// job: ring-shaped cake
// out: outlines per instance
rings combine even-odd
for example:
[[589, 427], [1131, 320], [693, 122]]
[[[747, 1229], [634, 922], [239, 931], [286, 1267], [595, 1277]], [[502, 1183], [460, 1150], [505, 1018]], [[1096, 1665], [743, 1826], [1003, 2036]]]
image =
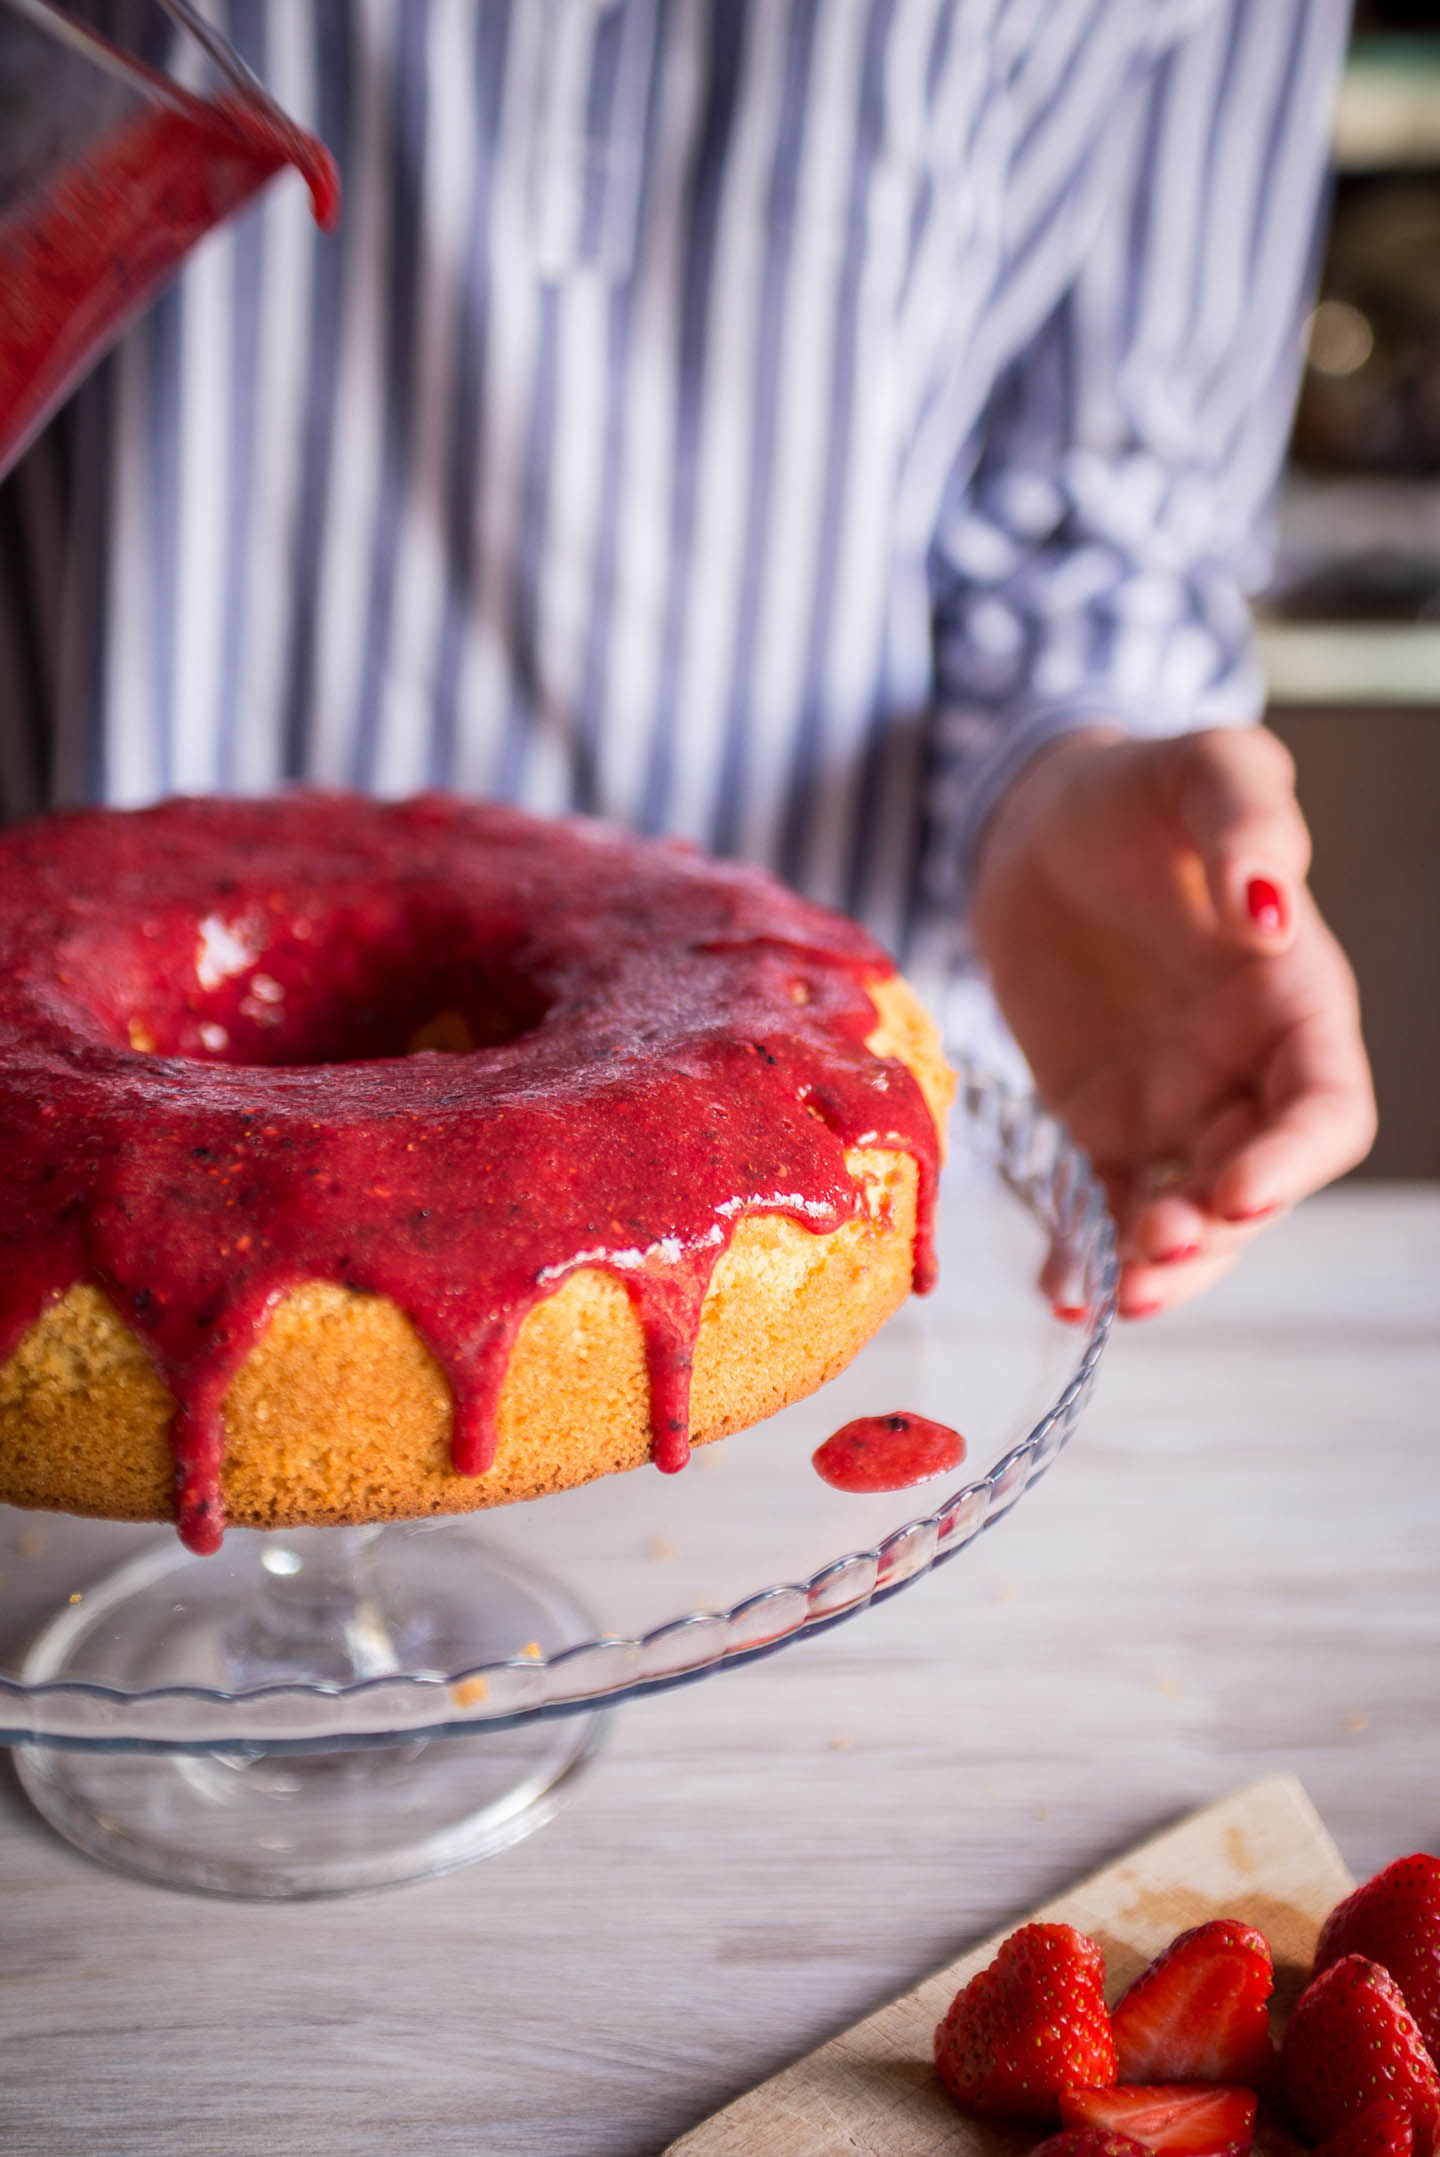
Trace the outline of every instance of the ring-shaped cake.
[[0, 836], [0, 1464], [0, 1501], [119, 1518], [174, 1518], [193, 1549], [214, 1549], [226, 1521], [264, 1527], [412, 1518], [528, 1498], [645, 1461], [678, 1469], [691, 1446], [754, 1422], [832, 1376], [932, 1267], [929, 1221], [951, 1079], [933, 1026], [885, 953], [856, 925], [798, 898], [760, 871], [600, 826], [434, 795], [399, 804], [309, 793], [55, 815]]

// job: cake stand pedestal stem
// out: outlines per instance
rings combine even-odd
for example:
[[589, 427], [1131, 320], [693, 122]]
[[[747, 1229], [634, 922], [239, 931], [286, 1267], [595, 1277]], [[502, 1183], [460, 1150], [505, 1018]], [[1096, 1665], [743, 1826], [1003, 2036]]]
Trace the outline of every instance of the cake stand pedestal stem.
[[282, 1681], [351, 1683], [390, 1674], [407, 1667], [400, 1636], [414, 1628], [413, 1612], [387, 1607], [378, 1549], [382, 1525], [347, 1528], [310, 1528], [275, 1532], [264, 1537], [259, 1556], [260, 1579], [254, 1603], [236, 1624], [225, 1641], [228, 1689]]

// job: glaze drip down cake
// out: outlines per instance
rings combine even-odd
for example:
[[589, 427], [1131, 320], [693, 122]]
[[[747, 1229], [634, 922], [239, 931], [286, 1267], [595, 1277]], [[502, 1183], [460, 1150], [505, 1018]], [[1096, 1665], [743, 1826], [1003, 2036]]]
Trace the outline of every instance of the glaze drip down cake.
[[0, 1163], [8, 1198], [0, 1233], [0, 1502], [124, 1519], [174, 1519], [194, 1550], [215, 1549], [226, 1521], [260, 1528], [409, 1518], [525, 1499], [645, 1462], [679, 1469], [691, 1447], [755, 1422], [831, 1377], [933, 1268], [930, 1221], [951, 1079], [931, 1023], [885, 953], [856, 925], [796, 897], [762, 872], [594, 824], [434, 796], [392, 805], [328, 793], [60, 814], [0, 835]]

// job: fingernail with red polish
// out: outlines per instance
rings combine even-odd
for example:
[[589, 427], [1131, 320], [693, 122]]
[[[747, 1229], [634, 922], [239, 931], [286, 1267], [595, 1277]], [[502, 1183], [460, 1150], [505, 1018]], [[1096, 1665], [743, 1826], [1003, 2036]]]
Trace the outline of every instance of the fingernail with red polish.
[[1162, 1307], [1159, 1301], [1149, 1301], [1122, 1307], [1118, 1316], [1127, 1321], [1146, 1319], [1159, 1313]]
[[1261, 1220], [1275, 1213], [1278, 1209], [1277, 1202], [1269, 1202], [1264, 1204], [1247, 1208], [1230, 1210], [1224, 1217], [1231, 1224], [1240, 1225]]
[[1253, 922], [1268, 933], [1278, 933], [1283, 929], [1285, 920], [1282, 896], [1278, 886], [1268, 878], [1254, 877], [1247, 883], [1246, 892], [1247, 909]]
[[1152, 1255], [1148, 1262], [1155, 1265], [1170, 1265], [1188, 1261], [1200, 1255], [1201, 1247], [1200, 1242], [1192, 1242]]
[[1053, 1314], [1058, 1321], [1072, 1325], [1082, 1323], [1087, 1315], [1084, 1307], [1057, 1303], [1052, 1305]]

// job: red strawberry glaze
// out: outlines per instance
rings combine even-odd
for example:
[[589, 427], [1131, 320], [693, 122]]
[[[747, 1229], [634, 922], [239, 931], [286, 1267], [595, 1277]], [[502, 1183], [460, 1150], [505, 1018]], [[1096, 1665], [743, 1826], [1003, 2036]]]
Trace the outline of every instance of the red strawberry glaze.
[[[577, 820], [549, 824], [507, 808], [435, 796], [384, 806], [350, 796], [299, 794], [264, 802], [177, 801], [144, 811], [61, 814], [0, 836], [0, 1353], [6, 1357], [51, 1300], [82, 1280], [99, 1286], [147, 1347], [178, 1404], [173, 1429], [180, 1534], [198, 1552], [221, 1540], [222, 1399], [279, 1298], [312, 1277], [387, 1296], [409, 1314], [446, 1372], [454, 1395], [454, 1468], [481, 1475], [494, 1457], [496, 1401], [515, 1337], [528, 1310], [576, 1267], [597, 1265], [622, 1281], [642, 1322], [652, 1382], [653, 1459], [669, 1472], [687, 1460], [689, 1367], [705, 1290], [739, 1217], [774, 1212], [826, 1233], [861, 1205], [844, 1151], [867, 1144], [909, 1153], [920, 1174], [915, 1287], [932, 1285], [937, 1131], [912, 1074], [862, 1047], [876, 1020], [864, 984], [893, 975], [893, 964], [861, 929], [794, 896], [761, 872]], [[407, 1052], [412, 1035], [442, 1011], [461, 1014], [479, 1047], [473, 1053]]]
[[21, 203], [0, 225], [0, 470], [4, 469], [131, 315], [151, 297], [196, 242], [288, 165], [299, 169], [310, 188], [315, 218], [328, 231], [339, 218], [339, 185], [334, 163], [322, 144], [266, 107], [227, 96], [208, 103], [169, 87], [165, 95], [179, 102], [140, 110], [78, 156], [45, 191]]
[[957, 1468], [965, 1458], [966, 1446], [963, 1437], [947, 1425], [907, 1412], [855, 1419], [840, 1428], [813, 1453], [812, 1462], [821, 1479], [838, 1489], [852, 1494], [872, 1494], [900, 1490]]

